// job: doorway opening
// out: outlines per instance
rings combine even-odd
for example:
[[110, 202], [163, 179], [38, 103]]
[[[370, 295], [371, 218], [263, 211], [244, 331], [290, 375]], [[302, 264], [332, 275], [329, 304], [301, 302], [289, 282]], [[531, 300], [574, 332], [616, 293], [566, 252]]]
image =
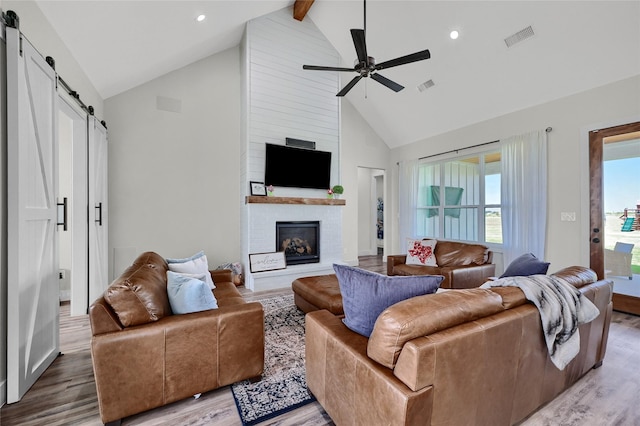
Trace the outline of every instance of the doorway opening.
[[66, 206], [58, 209], [66, 208], [66, 231], [63, 226], [58, 226], [60, 302], [65, 303], [70, 303], [70, 316], [87, 314], [88, 305], [88, 288], [87, 284], [88, 268], [88, 220], [87, 213], [88, 193], [87, 122], [87, 115], [75, 105], [74, 100], [69, 98], [65, 95], [59, 95], [58, 126], [58, 203], [63, 203], [66, 199]]
[[386, 239], [385, 234], [385, 209], [384, 209], [386, 197], [385, 182], [385, 170], [373, 168], [358, 167], [358, 256], [378, 256], [386, 259], [387, 252], [385, 243]]
[[[58, 132], [59, 146], [58, 205], [64, 209], [64, 221], [70, 221], [73, 217], [73, 212], [68, 211], [69, 203], [71, 199], [72, 187], [72, 154], [73, 132], [73, 118], [67, 115], [61, 110], [59, 114]], [[70, 302], [71, 298], [72, 243], [72, 230], [66, 222], [63, 227], [58, 225], [59, 262], [60, 302]], [[59, 205], [63, 202], [63, 206]]]
[[640, 230], [636, 230], [635, 222], [640, 206], [640, 176], [637, 172], [640, 162], [640, 122], [636, 122], [589, 132], [590, 224], [590, 266], [597, 274], [599, 279], [607, 278], [614, 281], [613, 298], [614, 309], [640, 315], [640, 295], [634, 282], [640, 283]]
[[615, 292], [640, 297], [640, 176], [637, 172], [640, 168], [640, 131], [617, 136], [604, 138], [603, 155], [603, 186], [605, 221], [604, 242], [604, 260], [605, 276], [614, 280]]

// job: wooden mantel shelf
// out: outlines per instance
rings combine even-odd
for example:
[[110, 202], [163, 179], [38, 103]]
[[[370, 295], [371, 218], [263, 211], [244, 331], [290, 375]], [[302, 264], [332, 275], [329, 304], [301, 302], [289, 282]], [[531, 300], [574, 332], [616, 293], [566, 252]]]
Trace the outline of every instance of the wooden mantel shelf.
[[342, 206], [346, 205], [346, 200], [342, 199], [316, 198], [292, 197], [257, 196], [246, 196], [246, 204], [277, 204], [300, 205], [317, 205], [338, 206]]

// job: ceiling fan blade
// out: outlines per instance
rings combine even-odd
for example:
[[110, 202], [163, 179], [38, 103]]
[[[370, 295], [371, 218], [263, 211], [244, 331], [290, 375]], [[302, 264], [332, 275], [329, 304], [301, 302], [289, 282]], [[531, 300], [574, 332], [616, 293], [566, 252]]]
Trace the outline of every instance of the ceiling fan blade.
[[375, 66], [374, 70], [380, 70], [389, 68], [418, 61], [425, 60], [430, 58], [430, 54], [429, 50], [425, 50], [397, 58], [377, 64]]
[[392, 90], [396, 92], [398, 92], [405, 88], [401, 85], [379, 74], [375, 73], [370, 75], [371, 78], [382, 84]]
[[353, 68], [333, 67], [326, 66], [304, 65], [303, 64], [303, 69], [305, 70], [309, 70], [330, 71], [357, 71]]
[[368, 58], [366, 44], [365, 35], [365, 31], [360, 29], [350, 29], [351, 33], [357, 55], [358, 61], [360, 64], [365, 63], [368, 67]]
[[362, 75], [358, 75], [349, 82], [340, 92], [335, 95], [341, 97], [342, 97], [346, 95], [355, 85], [362, 77]]

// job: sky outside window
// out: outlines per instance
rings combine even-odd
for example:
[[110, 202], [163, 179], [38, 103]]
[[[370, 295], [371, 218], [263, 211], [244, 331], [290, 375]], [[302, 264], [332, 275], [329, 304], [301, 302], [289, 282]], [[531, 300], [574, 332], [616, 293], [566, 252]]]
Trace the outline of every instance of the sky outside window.
[[640, 157], [635, 157], [616, 160], [605, 161], [603, 170], [604, 172], [604, 208], [605, 212], [621, 212], [626, 208], [631, 208], [635, 209], [637, 204], [640, 204]]

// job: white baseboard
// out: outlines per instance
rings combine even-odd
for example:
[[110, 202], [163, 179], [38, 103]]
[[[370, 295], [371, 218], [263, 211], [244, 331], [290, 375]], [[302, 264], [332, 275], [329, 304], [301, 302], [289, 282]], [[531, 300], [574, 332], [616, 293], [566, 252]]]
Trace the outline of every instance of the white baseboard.
[[369, 249], [371, 250], [363, 250], [358, 252], [358, 256], [370, 256], [377, 255], [377, 249], [375, 250]]
[[61, 302], [68, 301], [72, 300], [71, 299], [70, 294], [70, 290], [61, 290], [60, 293], [59, 298]]

